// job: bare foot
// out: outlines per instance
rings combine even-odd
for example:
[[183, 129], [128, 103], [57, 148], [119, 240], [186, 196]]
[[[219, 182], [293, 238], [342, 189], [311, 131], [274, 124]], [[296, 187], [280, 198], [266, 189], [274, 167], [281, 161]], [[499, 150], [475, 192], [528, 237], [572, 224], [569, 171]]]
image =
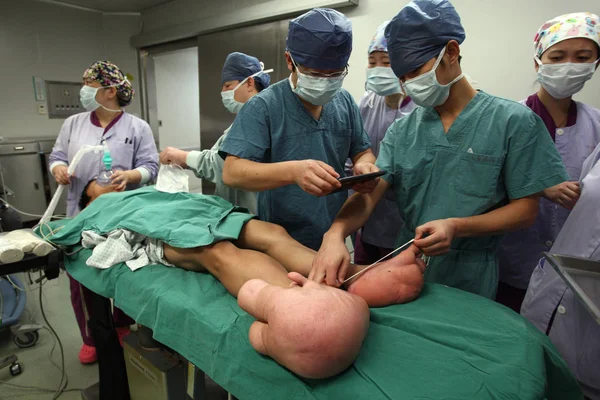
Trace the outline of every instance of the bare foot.
[[394, 304], [406, 303], [415, 299], [419, 294], [424, 284], [423, 275], [426, 266], [420, 257], [420, 250], [413, 244], [410, 248], [402, 252], [397, 256], [389, 260], [380, 263], [359, 276], [350, 283], [347, 289], [350, 293], [355, 294], [363, 298], [367, 302], [370, 307], [382, 307]]

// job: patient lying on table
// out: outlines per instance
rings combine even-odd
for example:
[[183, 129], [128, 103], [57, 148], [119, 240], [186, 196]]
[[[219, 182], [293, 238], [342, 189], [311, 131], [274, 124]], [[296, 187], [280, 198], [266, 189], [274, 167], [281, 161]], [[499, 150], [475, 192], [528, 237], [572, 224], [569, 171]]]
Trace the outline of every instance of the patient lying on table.
[[[270, 284], [286, 288], [293, 282], [288, 277], [288, 272], [296, 272], [306, 277], [310, 272], [316, 252], [295, 241], [281, 226], [257, 220], [249, 214], [241, 212], [220, 198], [200, 194], [186, 193], [171, 194], [159, 192], [151, 187], [120, 193], [111, 193], [116, 189], [112, 186], [102, 186], [91, 180], [83, 191], [80, 202], [81, 209], [97, 207], [93, 212], [111, 212], [105, 204], [118, 204], [129, 213], [133, 212], [126, 205], [136, 201], [138, 205], [144, 198], [155, 207], [162, 207], [165, 213], [180, 206], [176, 199], [192, 200], [203, 206], [198, 209], [199, 214], [209, 208], [213, 215], [227, 213], [227, 207], [234, 209], [218, 224], [233, 231], [237, 239], [216, 241], [206, 246], [186, 248], [172, 246], [159, 238], [143, 236], [138, 233], [125, 230], [117, 234], [128, 236], [145, 248], [150, 263], [159, 263], [199, 272], [209, 272], [222, 283], [229, 292], [236, 297], [243, 284], [252, 279], [261, 279]], [[376, 266], [345, 285], [347, 291], [362, 297], [372, 308], [408, 302], [416, 298], [422, 289], [424, 265], [417, 247], [413, 245], [397, 256]], [[102, 240], [99, 236], [107, 232], [85, 232], [83, 242], [89, 247]], [[352, 264], [348, 271], [348, 277], [366, 267]], [[112, 249], [110, 254], [102, 254], [96, 258], [105, 260], [116, 255]], [[92, 202], [100, 196], [106, 196], [103, 206]], [[207, 227], [197, 226], [199, 236]], [[139, 218], [143, 218], [144, 207], [140, 206]], [[90, 210], [86, 209], [81, 217], [85, 217]], [[180, 225], [188, 222], [181, 220]]]
[[[240, 307], [256, 318], [249, 332], [250, 343], [260, 353], [269, 356], [300, 376], [317, 379], [330, 377], [344, 371], [357, 357], [369, 326], [369, 306], [377, 307], [407, 302], [416, 298], [422, 289], [424, 264], [415, 245], [395, 257], [372, 268], [349, 281], [345, 291], [306, 280], [316, 253], [290, 237], [281, 226], [256, 220], [254, 216], [218, 197], [187, 193], [164, 193], [148, 187], [129, 192], [115, 193], [113, 186], [102, 186], [91, 180], [83, 191], [80, 201], [82, 212], [65, 226], [65, 235], [70, 236], [73, 244], [81, 240], [83, 246], [94, 249], [86, 264], [105, 269], [124, 261], [133, 270], [148, 264], [160, 263], [193, 271], [211, 273], [233, 295], [237, 297]], [[363, 270], [365, 266], [351, 265], [347, 277]]]

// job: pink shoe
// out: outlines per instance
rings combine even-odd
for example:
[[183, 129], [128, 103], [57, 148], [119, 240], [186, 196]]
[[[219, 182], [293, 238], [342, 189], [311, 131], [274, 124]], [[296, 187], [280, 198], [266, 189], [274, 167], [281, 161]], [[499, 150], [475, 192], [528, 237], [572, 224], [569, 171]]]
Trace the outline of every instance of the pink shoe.
[[130, 334], [131, 332], [129, 327], [118, 327], [120, 328], [116, 328], [117, 333], [121, 347], [123, 347], [123, 341], [124, 337]]
[[85, 344], [83, 344], [81, 349], [79, 353], [79, 359], [82, 364], [92, 364], [96, 362], [97, 360], [97, 355], [96, 348], [92, 346], [89, 346]]

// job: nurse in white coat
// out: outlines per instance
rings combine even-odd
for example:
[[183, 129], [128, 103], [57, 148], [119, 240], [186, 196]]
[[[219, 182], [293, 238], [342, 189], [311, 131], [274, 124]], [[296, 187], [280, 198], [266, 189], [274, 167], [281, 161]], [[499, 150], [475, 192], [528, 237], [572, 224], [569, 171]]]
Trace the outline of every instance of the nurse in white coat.
[[[581, 176], [582, 164], [600, 141], [600, 110], [572, 99], [593, 76], [599, 64], [600, 52], [600, 17], [590, 13], [576, 13], [559, 16], [543, 24], [534, 39], [535, 49], [534, 58], [541, 86], [538, 92], [528, 97], [523, 103], [542, 119], [560, 155], [571, 179], [544, 190], [535, 224], [529, 228], [510, 233], [505, 238], [499, 252], [500, 268], [500, 279], [496, 300], [518, 312], [524, 297], [531, 274], [543, 252], [550, 249], [579, 196], [578, 180]], [[587, 85], [599, 85], [592, 81]]]
[[[583, 306], [561, 277], [553, 269], [543, 258], [533, 272], [521, 310], [521, 314], [528, 319], [543, 332], [547, 334], [565, 360], [580, 383], [586, 398], [600, 400], [600, 325]], [[600, 144], [582, 166], [581, 196], [549, 252], [553, 253], [600, 261]]]
[[85, 185], [103, 171], [102, 154], [88, 153], [77, 166], [74, 176], [67, 176], [67, 167], [77, 152], [85, 145], [99, 145], [105, 143], [108, 147], [113, 161], [112, 166], [113, 171], [112, 182], [117, 185], [119, 190], [137, 187], [156, 178], [158, 170], [158, 153], [150, 127], [147, 122], [126, 112], [121, 109], [131, 103], [134, 93], [133, 88], [120, 69], [115, 65], [107, 61], [94, 62], [84, 73], [83, 78], [84, 83], [80, 95], [81, 102], [87, 111], [70, 117], [65, 120], [49, 159], [49, 169], [59, 184], [69, 185], [67, 208], [67, 215], [71, 217], [79, 213], [79, 198]]
[[[106, 144], [111, 154], [113, 174], [111, 180], [118, 190], [133, 189], [156, 178], [158, 168], [158, 154], [150, 127], [146, 122], [122, 110], [122, 108], [130, 104], [134, 94], [134, 90], [120, 69], [115, 65], [107, 61], [99, 61], [92, 64], [83, 74], [83, 85], [80, 95], [81, 102], [87, 111], [67, 118], [62, 127], [50, 157], [49, 169], [59, 184], [68, 185], [67, 215], [73, 217], [80, 212], [79, 200], [83, 190], [89, 181], [97, 177], [105, 168], [102, 162], [102, 154], [87, 153], [78, 165], [73, 176], [68, 176], [67, 169], [74, 156], [83, 146]], [[79, 354], [80, 363], [89, 364], [97, 360], [96, 348], [87, 323], [89, 317], [88, 290], [70, 277], [71, 301], [83, 340], [83, 345]], [[127, 326], [134, 322], [116, 307], [113, 317], [121, 337], [128, 333]]]

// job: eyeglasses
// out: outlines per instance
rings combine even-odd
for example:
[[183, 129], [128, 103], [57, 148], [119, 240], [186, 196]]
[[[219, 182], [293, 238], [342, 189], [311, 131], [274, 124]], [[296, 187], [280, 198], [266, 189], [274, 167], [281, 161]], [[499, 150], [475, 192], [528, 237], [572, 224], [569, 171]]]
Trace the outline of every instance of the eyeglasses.
[[349, 69], [348, 65], [345, 67], [343, 71], [336, 72], [330, 73], [324, 73], [313, 71], [308, 71], [303, 68], [299, 68], [296, 64], [296, 67], [302, 74], [313, 77], [318, 78], [344, 78], [348, 75]]
[[343, 71], [336, 72], [330, 73], [324, 73], [313, 71], [309, 71], [303, 68], [302, 69], [298, 66], [290, 55], [290, 58], [293, 64], [299, 71], [301, 74], [317, 78], [344, 78], [348, 75], [349, 67], [347, 64]]

